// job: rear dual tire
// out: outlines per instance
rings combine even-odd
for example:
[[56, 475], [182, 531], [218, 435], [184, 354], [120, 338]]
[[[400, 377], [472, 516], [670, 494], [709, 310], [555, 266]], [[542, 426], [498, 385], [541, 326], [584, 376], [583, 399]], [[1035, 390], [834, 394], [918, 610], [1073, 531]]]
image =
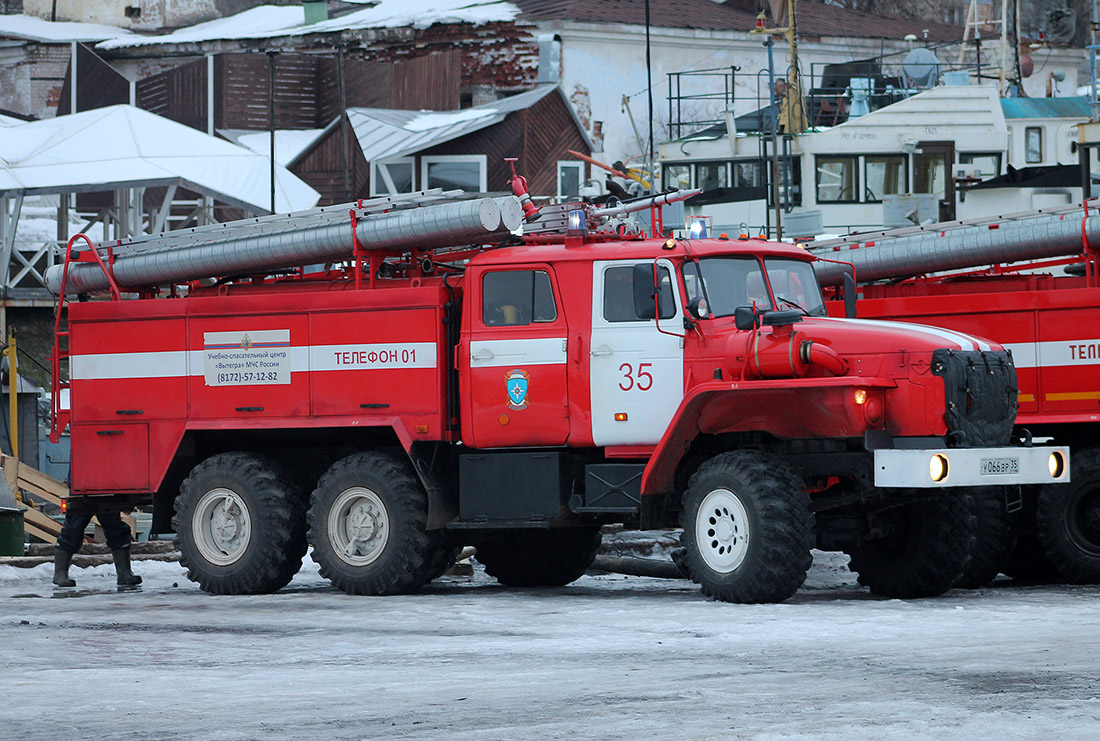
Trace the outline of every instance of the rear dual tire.
[[212, 456], [195, 467], [181, 486], [172, 521], [182, 565], [187, 569], [188, 577], [205, 591], [217, 594], [259, 594], [273, 592], [285, 586], [300, 569], [306, 549], [305, 522], [305, 496], [272, 460], [251, 453], [230, 452]]

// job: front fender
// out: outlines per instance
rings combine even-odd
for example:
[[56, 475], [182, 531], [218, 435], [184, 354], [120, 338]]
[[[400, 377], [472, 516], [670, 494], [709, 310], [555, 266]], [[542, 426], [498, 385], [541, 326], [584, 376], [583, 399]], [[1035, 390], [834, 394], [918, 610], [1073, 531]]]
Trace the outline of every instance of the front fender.
[[685, 396], [647, 464], [642, 481], [642, 495], [655, 495], [673, 493], [676, 468], [699, 434], [715, 435], [740, 432], [763, 432], [782, 439], [830, 439], [862, 437], [865, 431], [882, 426], [869, 424], [863, 406], [855, 403], [853, 391], [857, 388], [869, 390], [896, 388], [894, 379], [859, 377], [810, 378], [757, 381], [709, 382], [694, 387]]

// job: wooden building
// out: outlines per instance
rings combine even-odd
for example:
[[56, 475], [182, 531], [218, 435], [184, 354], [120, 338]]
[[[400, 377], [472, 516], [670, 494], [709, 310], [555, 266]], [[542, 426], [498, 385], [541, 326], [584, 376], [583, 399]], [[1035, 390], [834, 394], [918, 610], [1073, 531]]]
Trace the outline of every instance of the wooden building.
[[550, 84], [484, 105], [447, 112], [435, 112], [351, 107], [287, 167], [322, 194], [322, 204], [437, 187], [457, 187], [472, 192], [505, 191], [512, 171], [505, 158], [518, 157], [517, 172], [527, 178], [530, 192], [534, 198], [572, 197], [588, 175], [586, 166], [566, 151], [571, 149], [590, 156], [593, 146], [560, 86]]

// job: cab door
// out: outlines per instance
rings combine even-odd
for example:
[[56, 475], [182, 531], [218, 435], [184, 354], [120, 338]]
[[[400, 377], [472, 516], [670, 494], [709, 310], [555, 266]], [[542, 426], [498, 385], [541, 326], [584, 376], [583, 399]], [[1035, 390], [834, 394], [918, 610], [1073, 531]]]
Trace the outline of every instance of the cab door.
[[471, 270], [474, 286], [464, 339], [459, 349], [459, 363], [462, 379], [462, 430], [465, 443], [478, 448], [565, 445], [569, 431], [567, 373], [567, 325], [552, 271], [549, 265]]
[[668, 260], [658, 260], [657, 267], [661, 296], [662, 316], [657, 320], [637, 316], [633, 301], [633, 267], [638, 263], [652, 264], [650, 260], [598, 261], [593, 264], [593, 296], [590, 362], [590, 397], [593, 441], [597, 446], [652, 445], [659, 441], [683, 397], [684, 377], [683, 325], [679, 292], [675, 289], [674, 268]]

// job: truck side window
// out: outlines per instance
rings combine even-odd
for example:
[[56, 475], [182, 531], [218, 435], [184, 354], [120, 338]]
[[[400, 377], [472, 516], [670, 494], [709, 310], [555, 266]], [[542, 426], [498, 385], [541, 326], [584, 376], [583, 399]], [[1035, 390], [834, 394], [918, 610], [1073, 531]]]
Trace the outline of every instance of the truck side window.
[[517, 326], [535, 323], [548, 323], [557, 320], [557, 310], [548, 273], [541, 270], [513, 270], [487, 273], [483, 279], [483, 323], [488, 326]]
[[[603, 318], [609, 322], [647, 321], [647, 318], [637, 316], [635, 312], [633, 293], [633, 265], [621, 265], [607, 268], [604, 273]], [[662, 319], [670, 318], [675, 315], [675, 303], [673, 295], [671, 276], [667, 268], [658, 265], [658, 279], [660, 294], [660, 305], [662, 309]]]

